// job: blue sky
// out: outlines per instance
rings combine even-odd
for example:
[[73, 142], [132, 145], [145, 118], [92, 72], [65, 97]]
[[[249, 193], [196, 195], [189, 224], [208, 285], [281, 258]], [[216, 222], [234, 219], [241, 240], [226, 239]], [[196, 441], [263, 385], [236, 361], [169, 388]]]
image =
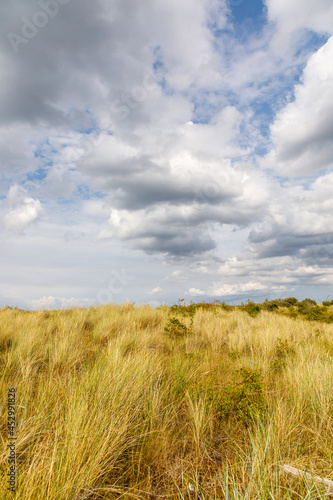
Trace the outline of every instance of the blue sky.
[[333, 220], [332, 216], [333, 158], [333, 6], [330, 0], [234, 0], [153, 0], [112, 2], [83, 0], [26, 2], [19, 0], [1, 4], [0, 62], [2, 69], [0, 92], [0, 235], [1, 247], [0, 304], [33, 309], [91, 305], [128, 300], [154, 306], [179, 300], [223, 300], [232, 303], [293, 295], [300, 299], [309, 296], [320, 301], [333, 294]]

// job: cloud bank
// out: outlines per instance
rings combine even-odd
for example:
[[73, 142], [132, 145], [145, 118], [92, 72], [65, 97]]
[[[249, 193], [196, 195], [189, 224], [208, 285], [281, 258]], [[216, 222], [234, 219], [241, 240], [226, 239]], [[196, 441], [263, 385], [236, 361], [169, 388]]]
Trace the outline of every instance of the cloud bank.
[[[213, 0], [155, 1], [58, 0], [16, 1], [1, 4], [0, 27], [5, 36], [0, 41], [1, 82], [0, 87], [0, 206], [2, 255], [6, 265], [1, 275], [0, 302], [34, 308], [96, 303], [103, 300], [146, 302], [153, 294], [159, 301], [176, 301], [179, 296], [230, 299], [295, 293], [325, 298], [333, 280], [331, 204], [333, 148], [332, 34], [333, 8], [330, 1], [268, 0], [251, 4]], [[112, 284], [120, 268], [133, 278]]]

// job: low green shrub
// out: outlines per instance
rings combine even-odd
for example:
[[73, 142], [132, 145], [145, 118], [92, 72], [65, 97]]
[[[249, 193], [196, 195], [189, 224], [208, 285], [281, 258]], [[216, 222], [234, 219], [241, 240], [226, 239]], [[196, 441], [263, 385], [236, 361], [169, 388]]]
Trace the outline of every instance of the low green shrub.
[[191, 319], [189, 331], [193, 331], [193, 323], [195, 314], [197, 309], [199, 305], [191, 302], [187, 307], [185, 304], [184, 299], [179, 299], [178, 304], [171, 306], [170, 311], [170, 312], [174, 314], [178, 314], [183, 317], [190, 317]]
[[281, 371], [284, 367], [286, 363], [286, 358], [291, 355], [294, 354], [295, 350], [293, 346], [292, 347], [288, 341], [289, 340], [285, 340], [279, 339], [278, 338], [274, 353], [274, 356], [272, 360], [270, 368], [274, 371]]
[[267, 301], [269, 300], [267, 298], [264, 303], [262, 305], [263, 309], [267, 311], [271, 311], [278, 310], [279, 307], [278, 300]]
[[242, 305], [242, 309], [248, 313], [251, 317], [256, 317], [260, 314], [262, 307], [260, 304], [258, 304], [248, 301], [248, 303], [244, 305], [243, 303]]
[[314, 307], [308, 312], [306, 316], [308, 320], [314, 321], [318, 321], [328, 323], [333, 323], [333, 314], [328, 311], [326, 310], [328, 309], [321, 307], [318, 306]]
[[299, 313], [307, 315], [317, 304], [315, 300], [307, 298], [297, 304], [297, 309]]
[[294, 297], [287, 297], [289, 298], [282, 299], [279, 301], [280, 303], [279, 305], [282, 307], [287, 307], [296, 306], [298, 304], [298, 300]]
[[209, 405], [219, 420], [234, 420], [242, 423], [247, 427], [257, 420], [264, 417], [265, 412], [267, 408], [267, 404], [263, 386], [263, 377], [260, 371], [243, 368], [237, 371], [241, 379], [240, 383], [233, 383], [223, 388], [218, 388], [212, 385], [200, 386], [196, 383], [191, 388], [192, 396], [205, 395]]
[[165, 326], [164, 327], [164, 333], [172, 337], [174, 337], [178, 338], [186, 335], [191, 332], [190, 331], [185, 324], [180, 321], [176, 318], [169, 318]]

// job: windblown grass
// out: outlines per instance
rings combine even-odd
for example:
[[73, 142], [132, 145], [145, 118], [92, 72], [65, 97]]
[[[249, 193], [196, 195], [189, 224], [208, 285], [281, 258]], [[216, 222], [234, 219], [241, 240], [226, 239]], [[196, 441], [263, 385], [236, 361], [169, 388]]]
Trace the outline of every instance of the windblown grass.
[[[282, 465], [287, 464], [333, 480], [333, 325], [297, 319], [265, 311], [253, 317], [242, 310], [199, 307], [185, 315], [181, 309], [139, 307], [123, 304], [88, 309], [30, 312], [13, 309], [0, 309], [1, 423], [0, 487], [2, 499], [42, 500], [127, 499], [291, 499], [305, 498], [311, 500], [328, 497], [325, 488], [307, 481], [283, 475]], [[17, 495], [7, 491], [7, 390], [13, 385], [17, 393]]]

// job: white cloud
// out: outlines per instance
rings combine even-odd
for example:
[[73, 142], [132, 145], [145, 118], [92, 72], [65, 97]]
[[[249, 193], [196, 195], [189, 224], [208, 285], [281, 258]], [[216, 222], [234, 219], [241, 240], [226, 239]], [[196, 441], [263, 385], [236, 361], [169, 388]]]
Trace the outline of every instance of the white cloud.
[[102, 229], [97, 235], [95, 239], [97, 240], [95, 241], [100, 241], [112, 239], [114, 237], [114, 233], [111, 231], [107, 229]]
[[30, 300], [30, 304], [32, 309], [59, 309], [75, 307], [79, 307], [89, 306], [91, 303], [91, 299], [87, 299], [71, 297], [68, 298], [64, 297], [44, 296], [39, 299], [34, 299]]
[[152, 295], [162, 292], [162, 288], [158, 286], [154, 288], [152, 288], [154, 289], [146, 294], [148, 295]]
[[333, 143], [332, 139], [333, 129], [333, 37], [331, 37], [327, 43], [311, 57], [303, 73], [301, 83], [295, 87], [295, 99], [278, 113], [274, 122], [271, 127], [271, 131], [274, 148], [262, 164], [276, 169], [279, 174], [285, 176], [307, 175], [318, 171], [324, 168], [333, 167]]
[[253, 292], [261, 292], [268, 289], [268, 286], [259, 282], [251, 281], [252, 282], [240, 283], [223, 283], [215, 282], [204, 291], [197, 288], [190, 288], [185, 294], [195, 297], [204, 296], [214, 297], [218, 297], [222, 298], [228, 296], [234, 296], [243, 293], [247, 294]]
[[302, 33], [295, 33], [295, 32], [306, 29], [315, 31], [321, 33], [333, 34], [333, 5], [331, 0], [276, 0], [266, 0], [269, 19], [276, 22], [278, 27], [277, 38], [276, 42], [281, 48], [285, 48], [289, 41], [293, 33], [300, 37]]
[[39, 219], [43, 213], [43, 208], [39, 200], [28, 197], [26, 191], [21, 187], [15, 185], [10, 188], [5, 202], [5, 206], [8, 207], [3, 219], [4, 224], [7, 229], [18, 231], [23, 231], [26, 227], [35, 222]]
[[209, 290], [209, 294], [215, 296], [223, 296], [236, 295], [245, 292], [256, 292], [260, 291], [267, 290], [268, 286], [259, 282], [253, 281], [239, 284], [223, 284], [215, 283], [211, 290]]
[[[191, 85], [210, 86], [214, 82], [221, 82], [221, 76], [216, 70], [218, 59], [213, 50], [213, 38], [207, 26], [208, 16], [217, 11], [218, 5], [217, 0], [184, 0], [180, 3], [176, 0], [160, 0], [157, 4], [145, 10], [146, 20], [145, 26], [149, 26], [155, 39], [161, 50], [167, 81], [177, 91], [187, 90]], [[225, 26], [226, 18], [224, 10], [220, 8], [217, 17], [221, 26]], [[172, 26], [172, 31], [168, 28]]]
[[11, 172], [12, 175], [19, 173], [31, 171], [40, 166], [40, 159], [34, 157], [34, 142], [40, 140], [41, 137], [39, 131], [37, 131], [29, 124], [16, 124], [13, 126], [7, 126], [0, 127], [0, 149], [1, 153], [0, 162], [0, 173]]
[[297, 288], [299, 292], [306, 287], [333, 284], [333, 224], [331, 215], [333, 207], [330, 195], [332, 189], [333, 173], [329, 173], [318, 178], [305, 188], [298, 184], [289, 182], [284, 188], [275, 186], [274, 195], [269, 207], [269, 211], [262, 224], [256, 224], [250, 234], [246, 245], [239, 251], [238, 255], [228, 259], [219, 268], [218, 273], [228, 285], [216, 289], [220, 292], [227, 294], [239, 290], [245, 293], [247, 288], [242, 287], [251, 277], [251, 282], [260, 283], [267, 286], [267, 293], [283, 292]]
[[177, 281], [181, 279], [182, 279], [182, 272], [181, 270], [178, 270], [174, 271], [163, 278], [163, 282], [164, 280], [169, 281], [167, 280]]
[[186, 293], [186, 295], [189, 295], [195, 297], [207, 295], [207, 293], [206, 292], [196, 288], [190, 288]]

